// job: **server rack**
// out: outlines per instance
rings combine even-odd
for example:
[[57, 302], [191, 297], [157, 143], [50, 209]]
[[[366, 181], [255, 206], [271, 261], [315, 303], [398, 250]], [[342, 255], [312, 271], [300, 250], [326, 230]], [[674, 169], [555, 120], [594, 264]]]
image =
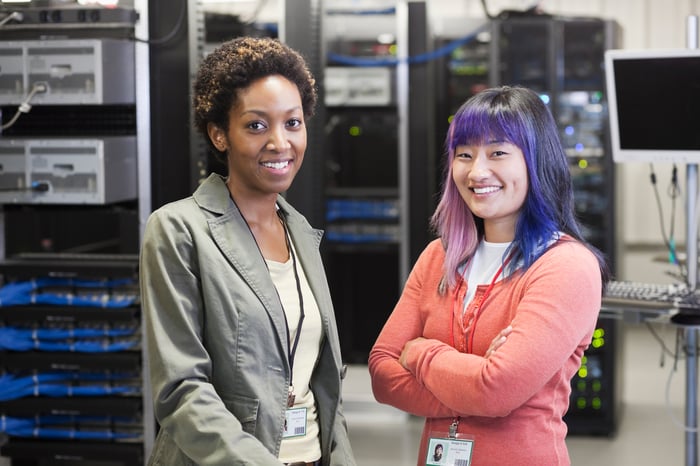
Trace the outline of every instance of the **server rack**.
[[512, 84], [527, 86], [541, 93], [543, 99], [547, 101], [560, 130], [560, 136], [569, 159], [574, 184], [576, 209], [588, 240], [606, 254], [610, 260], [614, 260], [614, 166], [609, 149], [603, 63], [604, 50], [618, 46], [620, 33], [616, 22], [593, 18], [534, 18], [494, 20], [491, 28], [492, 44], [490, 63], [490, 81], [493, 85]]
[[[4, 335], [0, 356], [4, 384], [0, 397], [0, 406], [8, 439], [0, 448], [1, 455], [12, 459], [12, 465], [58, 464], [69, 460], [76, 464], [115, 464], [130, 465], [145, 464], [144, 425], [151, 413], [144, 412], [142, 386], [143, 371], [137, 279], [137, 256], [119, 255], [95, 257], [77, 256], [57, 260], [51, 255], [24, 254], [15, 259], [9, 259], [0, 264], [0, 272], [9, 285], [48, 281], [32, 290], [35, 299], [50, 295], [53, 300], [68, 295], [80, 300], [81, 287], [90, 282], [90, 289], [81, 288], [103, 302], [99, 305], [41, 304], [17, 304], [0, 306], [0, 333]], [[122, 305], [104, 307], [106, 300], [129, 298]]]
[[[149, 156], [149, 102], [143, 100], [142, 87], [149, 82], [148, 65], [143, 63], [143, 49], [133, 37], [147, 38], [145, 25], [137, 22], [148, 18], [147, 2], [135, 0], [132, 7], [111, 8], [43, 5], [2, 6], [0, 14], [16, 7], [23, 20], [6, 23], [0, 30], [0, 50], [16, 64], [10, 77], [5, 66], [0, 72], [0, 110], [4, 127], [0, 138], [0, 228], [0, 295], [0, 329], [12, 344], [0, 348], [0, 366], [4, 379], [0, 411], [6, 422], [0, 435], [0, 456], [22, 466], [65, 464], [143, 465], [150, 451], [155, 432], [144, 349], [141, 343], [141, 316], [138, 302], [137, 263], [142, 217], [150, 212]], [[38, 303], [7, 300], [8, 290], [29, 285], [32, 298], [52, 296]], [[124, 307], [100, 306], [82, 301], [88, 294], [109, 304], [119, 296], [129, 295], [132, 299]], [[23, 99], [32, 109], [13, 122], [12, 117]], [[41, 384], [44, 379], [60, 379], [55, 384]], [[25, 380], [24, 392], [15, 380]]]
[[[369, 22], [376, 23], [370, 35], [357, 37], [340, 37], [327, 43], [326, 48], [333, 55], [377, 62], [377, 66], [356, 66], [329, 60], [324, 78], [326, 123], [325, 146], [327, 157], [324, 176], [325, 224], [324, 258], [335, 309], [344, 361], [352, 363], [365, 363], [374, 340], [398, 297], [399, 285], [400, 218], [399, 193], [399, 125], [397, 91], [397, 39], [399, 23], [394, 10], [369, 17]], [[357, 23], [363, 17], [341, 13], [342, 20], [335, 16], [326, 17], [326, 24], [344, 20]], [[375, 39], [384, 31], [391, 42], [380, 43]]]
[[[394, 8], [376, 11], [326, 9], [321, 19], [325, 33], [323, 47], [327, 54], [323, 70], [324, 118], [321, 128], [324, 133], [320, 142], [324, 156], [318, 170], [323, 203], [321, 223], [326, 232], [322, 249], [335, 308], [344, 360], [350, 363], [365, 364], [375, 340], [396, 303], [411, 264], [429, 240], [428, 218], [434, 190], [432, 172], [434, 168], [431, 67], [428, 63], [409, 63], [409, 58], [423, 53], [429, 48], [426, 3], [399, 1]], [[306, 205], [298, 204], [303, 212]]]
[[[547, 101], [560, 130], [560, 136], [569, 159], [574, 187], [575, 210], [582, 224], [585, 237], [605, 254], [614, 270], [615, 245], [614, 222], [614, 167], [609, 146], [603, 63], [605, 50], [616, 47], [620, 40], [619, 27], [615, 22], [596, 18], [533, 17], [492, 21], [492, 51], [490, 63], [490, 79], [493, 84], [523, 85], [535, 89]], [[600, 317], [590, 349], [584, 355], [582, 366], [572, 381], [570, 408], [565, 418], [571, 435], [612, 435], [615, 431], [620, 408], [621, 381], [619, 377], [620, 334], [618, 321]]]

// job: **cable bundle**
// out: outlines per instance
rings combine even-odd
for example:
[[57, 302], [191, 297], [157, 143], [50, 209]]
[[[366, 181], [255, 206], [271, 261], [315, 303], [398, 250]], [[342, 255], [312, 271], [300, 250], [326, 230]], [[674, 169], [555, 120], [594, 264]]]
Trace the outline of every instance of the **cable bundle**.
[[[117, 440], [132, 439], [140, 438], [141, 434], [133, 432], [116, 431], [112, 428], [111, 424], [118, 420], [110, 417], [51, 415], [39, 416], [32, 418], [8, 417], [3, 414], [0, 418], [0, 431], [10, 436], [21, 437], [63, 439]], [[75, 423], [83, 426], [76, 427]], [[97, 422], [98, 427], [94, 426]]]
[[105, 328], [52, 328], [24, 329], [13, 327], [0, 327], [0, 350], [25, 351], [35, 350], [42, 351], [61, 351], [91, 353], [118, 352], [132, 349], [139, 344], [139, 340], [135, 338], [125, 340], [111, 341], [110, 338], [132, 336], [136, 333], [136, 329], [128, 328], [109, 329]]
[[[10, 283], [0, 288], [0, 307], [34, 304], [81, 306], [112, 308], [120, 308], [133, 305], [139, 299], [135, 280], [130, 278], [115, 280], [93, 280], [50, 277], [36, 278], [29, 281]], [[58, 291], [59, 287], [65, 290]]]
[[140, 395], [141, 391], [140, 387], [127, 383], [120, 385], [113, 384], [117, 380], [130, 378], [130, 376], [122, 375], [95, 373], [49, 372], [22, 376], [7, 374], [0, 375], [0, 401], [7, 401], [31, 396], [66, 397], [125, 395]]

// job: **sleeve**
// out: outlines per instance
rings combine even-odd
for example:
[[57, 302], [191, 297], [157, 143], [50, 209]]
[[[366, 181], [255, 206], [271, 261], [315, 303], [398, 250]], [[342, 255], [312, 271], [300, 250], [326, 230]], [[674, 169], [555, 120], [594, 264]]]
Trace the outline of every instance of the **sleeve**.
[[211, 382], [211, 360], [202, 340], [202, 329], [204, 313], [200, 287], [197, 253], [191, 228], [184, 219], [188, 215], [165, 209], [151, 215], [146, 227], [141, 252], [140, 271], [142, 307], [144, 313], [155, 414], [162, 430], [193, 463], [203, 466], [221, 466], [242, 463], [261, 466], [280, 466], [281, 462], [254, 437], [243, 430], [241, 423], [224, 404]]
[[[395, 307], [380, 333], [370, 352], [368, 364], [371, 377], [372, 389], [377, 401], [388, 404], [415, 415], [425, 417], [446, 417], [456, 415], [455, 411], [438, 399], [428, 386], [420, 382], [414, 373], [405, 369], [398, 361], [406, 342], [424, 336], [425, 328], [424, 316], [421, 310], [424, 294], [436, 294], [437, 282], [428, 279], [432, 275], [442, 273], [442, 260], [435, 260], [435, 247], [442, 247], [437, 243], [433, 243], [421, 254], [408, 278], [403, 291]], [[434, 340], [429, 340], [448, 351], [457, 352], [454, 348]], [[451, 309], [448, 305], [446, 309], [442, 309], [446, 319], [450, 319]]]
[[602, 288], [598, 261], [589, 250], [577, 243], [566, 242], [552, 248], [525, 272], [522, 296], [515, 304], [515, 316], [511, 323], [513, 330], [501, 348], [490, 358], [456, 352], [448, 346], [435, 340], [424, 340], [410, 347], [407, 362], [417, 384], [424, 387], [446, 406], [461, 414], [494, 417], [505, 416], [522, 405], [549, 383], [570, 383], [570, 376], [589, 342], [600, 309]]

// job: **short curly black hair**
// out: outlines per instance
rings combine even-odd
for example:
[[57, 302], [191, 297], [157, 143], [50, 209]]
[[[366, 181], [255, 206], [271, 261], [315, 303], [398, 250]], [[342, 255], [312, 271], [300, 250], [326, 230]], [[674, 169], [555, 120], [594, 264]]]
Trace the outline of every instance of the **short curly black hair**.
[[194, 125], [215, 152], [219, 153], [208, 138], [207, 125], [213, 123], [220, 128], [227, 129], [230, 109], [237, 103], [240, 91], [246, 88], [258, 79], [272, 75], [281, 75], [296, 85], [301, 97], [303, 113], [307, 119], [313, 116], [317, 99], [316, 81], [302, 55], [277, 39], [269, 38], [239, 37], [223, 43], [212, 52], [205, 56], [200, 65], [193, 86], [193, 96], [192, 101], [194, 116]]

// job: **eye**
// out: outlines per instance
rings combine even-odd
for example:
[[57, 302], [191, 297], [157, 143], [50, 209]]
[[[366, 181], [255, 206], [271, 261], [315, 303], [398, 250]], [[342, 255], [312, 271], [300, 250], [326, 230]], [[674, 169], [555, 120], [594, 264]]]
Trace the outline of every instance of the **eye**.
[[303, 125], [303, 121], [299, 118], [292, 118], [287, 121], [287, 126], [291, 128], [298, 128], [302, 126]]
[[468, 159], [468, 160], [472, 158], [472, 156], [467, 147], [463, 146], [457, 146], [454, 151], [454, 158], [457, 159]]
[[502, 155], [507, 155], [507, 152], [502, 150], [496, 150], [498, 151], [494, 151], [492, 155], [495, 157], [504, 156]]
[[266, 128], [266, 125], [261, 121], [253, 121], [248, 124], [247, 127], [252, 130], [256, 131], [260, 131]]

